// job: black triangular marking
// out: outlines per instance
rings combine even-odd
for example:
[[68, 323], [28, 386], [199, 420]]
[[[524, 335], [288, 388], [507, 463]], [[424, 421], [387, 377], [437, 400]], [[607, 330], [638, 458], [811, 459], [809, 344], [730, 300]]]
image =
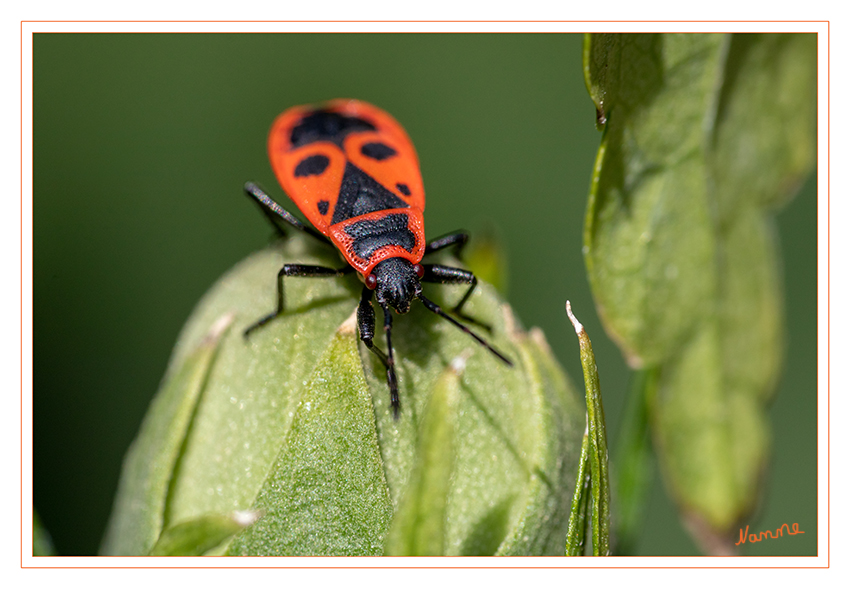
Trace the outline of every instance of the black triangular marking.
[[335, 224], [354, 217], [377, 211], [400, 208], [409, 208], [406, 203], [363, 171], [349, 162], [347, 162], [341, 187], [331, 223]]

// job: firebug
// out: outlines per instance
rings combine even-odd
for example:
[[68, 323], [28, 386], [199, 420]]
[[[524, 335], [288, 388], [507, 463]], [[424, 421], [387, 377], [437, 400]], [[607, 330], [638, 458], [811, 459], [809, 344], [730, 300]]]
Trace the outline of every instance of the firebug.
[[[418, 299], [425, 307], [465, 332], [510, 367], [509, 359], [423, 294], [421, 282], [470, 285], [452, 312], [460, 318], [477, 324], [462, 311], [478, 283], [472, 271], [440, 264], [420, 264], [424, 256], [452, 246], [459, 255], [469, 236], [461, 230], [426, 243], [424, 229], [425, 194], [415, 148], [402, 126], [384, 110], [358, 100], [338, 99], [319, 105], [296, 106], [283, 112], [273, 123], [268, 139], [268, 153], [274, 173], [284, 190], [314, 227], [307, 226], [280, 206], [254, 183], [246, 183], [244, 190], [282, 234], [282, 221], [336, 247], [347, 263], [342, 269], [287, 263], [278, 273], [276, 310], [245, 329], [244, 336], [285, 312], [283, 278], [340, 276], [356, 272], [364, 284], [357, 314], [359, 338], [384, 363], [394, 416], [398, 416], [400, 406], [391, 331], [392, 325], [391, 306], [399, 315], [408, 312], [412, 299]], [[372, 302], [373, 295], [382, 310], [387, 349], [386, 353], [374, 344], [376, 318]]]

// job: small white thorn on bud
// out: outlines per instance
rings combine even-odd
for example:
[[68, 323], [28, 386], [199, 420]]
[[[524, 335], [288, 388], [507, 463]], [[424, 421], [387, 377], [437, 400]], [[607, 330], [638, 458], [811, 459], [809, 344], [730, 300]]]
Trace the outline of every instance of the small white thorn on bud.
[[204, 343], [214, 342], [220, 338], [220, 337], [233, 321], [235, 317], [235, 312], [228, 312], [217, 319], [213, 324], [207, 333], [204, 339]]
[[571, 305], [569, 299], [566, 302], [566, 311], [570, 320], [572, 323], [577, 334], [580, 335], [585, 331], [583, 326], [572, 313]]
[[465, 349], [456, 357], [450, 362], [450, 369], [458, 375], [462, 374], [465, 369], [467, 361], [474, 351], [470, 349]]
[[231, 513], [231, 517], [234, 522], [241, 526], [246, 527], [251, 525], [257, 521], [261, 517], [263, 513], [259, 511], [241, 510], [243, 511], [235, 511]]

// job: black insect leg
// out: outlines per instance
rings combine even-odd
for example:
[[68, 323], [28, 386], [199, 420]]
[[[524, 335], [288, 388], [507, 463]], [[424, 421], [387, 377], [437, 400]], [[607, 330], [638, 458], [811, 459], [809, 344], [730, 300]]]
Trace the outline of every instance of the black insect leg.
[[357, 314], [360, 338], [369, 349], [374, 352], [384, 365], [387, 371], [387, 381], [390, 392], [391, 404], [394, 418], [398, 418], [400, 406], [397, 379], [394, 364], [394, 357], [391, 339], [391, 332], [392, 320], [388, 307], [382, 305], [384, 313], [384, 327], [387, 341], [388, 355], [373, 344], [376, 323], [374, 309], [371, 302], [373, 291], [364, 286]]
[[398, 387], [395, 369], [394, 355], [391, 337], [392, 319], [390, 309], [386, 304], [381, 304], [384, 316], [384, 330], [386, 335], [387, 347], [386, 361], [388, 385], [390, 389], [391, 403], [393, 409], [394, 419], [398, 418], [400, 406], [398, 391]]
[[312, 277], [326, 277], [341, 276], [349, 273], [354, 270], [350, 265], [340, 269], [336, 269], [318, 266], [314, 266], [297, 264], [285, 264], [278, 274], [277, 293], [277, 306], [276, 310], [250, 326], [245, 330], [243, 335], [247, 338], [250, 333], [283, 313], [285, 305], [283, 278], [289, 276]]
[[[476, 320], [462, 311], [463, 307], [471, 296], [477, 284], [477, 278], [470, 272], [457, 268], [436, 264], [431, 265], [425, 265], [425, 274], [422, 280], [426, 282], [439, 283], [456, 283], [470, 284], [469, 288], [465, 293], [460, 301], [451, 311], [462, 319], [489, 331], [491, 327]], [[423, 256], [448, 247], [455, 247], [455, 255], [460, 258], [463, 248], [467, 244], [469, 237], [465, 231], [457, 231], [434, 240], [426, 245]]]
[[458, 231], [438, 238], [425, 245], [424, 256], [448, 247], [455, 246], [455, 255], [460, 257], [461, 253], [469, 238], [469, 235], [464, 231]]
[[437, 304], [428, 299], [421, 293], [417, 296], [428, 310], [444, 318], [469, 335], [492, 353], [502, 361], [509, 366], [513, 366], [513, 363], [503, 354], [495, 349], [487, 342], [468, 328], [443, 311]]
[[253, 182], [247, 182], [244, 186], [245, 193], [256, 201], [264, 214], [269, 220], [280, 235], [285, 235], [284, 226], [280, 221], [284, 221], [291, 226], [304, 232], [326, 243], [331, 244], [330, 240], [324, 235], [313, 228], [306, 225], [278, 204]]
[[462, 312], [463, 307], [469, 299], [477, 285], [477, 279], [472, 272], [458, 268], [436, 264], [424, 265], [425, 272], [421, 280], [424, 282], [448, 284], [469, 284], [470, 286], [465, 293], [458, 304], [453, 307], [452, 312], [467, 321], [489, 329], [489, 327], [483, 325], [471, 317]]

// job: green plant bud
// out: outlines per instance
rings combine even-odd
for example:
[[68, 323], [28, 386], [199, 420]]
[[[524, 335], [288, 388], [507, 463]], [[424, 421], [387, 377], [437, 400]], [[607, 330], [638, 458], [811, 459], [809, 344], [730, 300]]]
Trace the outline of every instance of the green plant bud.
[[[106, 554], [355, 555], [414, 554], [481, 555], [504, 554], [562, 554], [584, 424], [584, 408], [538, 329], [525, 334], [492, 287], [481, 282], [463, 310], [492, 330], [470, 326], [514, 362], [507, 366], [466, 334], [414, 301], [408, 315], [395, 317], [392, 332], [401, 403], [400, 418], [393, 419], [384, 367], [359, 339], [355, 313], [363, 285], [353, 276], [285, 279], [285, 313], [243, 338], [244, 329], [275, 308], [277, 272], [284, 262], [343, 267], [333, 252], [300, 235], [281, 240], [243, 261], [220, 280], [202, 300], [182, 332], [161, 387], [126, 458], [119, 489], [102, 551]], [[424, 284], [426, 295], [448, 310], [462, 297], [464, 286]], [[386, 348], [379, 316], [374, 345]]]

